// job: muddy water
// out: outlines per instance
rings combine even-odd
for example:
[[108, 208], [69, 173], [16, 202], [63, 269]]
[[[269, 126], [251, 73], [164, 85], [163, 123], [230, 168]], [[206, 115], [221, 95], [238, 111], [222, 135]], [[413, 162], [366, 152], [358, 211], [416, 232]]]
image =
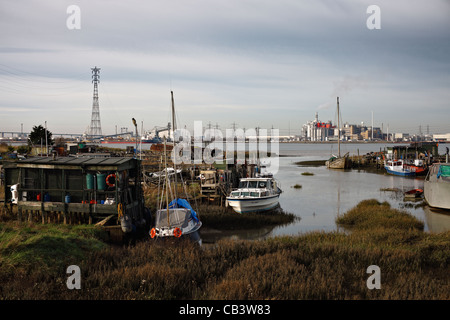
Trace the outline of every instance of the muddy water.
[[[422, 200], [410, 201], [405, 201], [403, 192], [416, 188], [423, 188], [423, 178], [407, 178], [388, 175], [382, 170], [369, 172], [364, 170], [331, 170], [323, 166], [299, 166], [294, 163], [301, 161], [320, 160], [328, 159], [331, 153], [337, 153], [337, 146], [330, 144], [293, 144], [280, 144], [279, 170], [274, 176], [281, 184], [283, 192], [280, 197], [280, 205], [283, 210], [294, 214], [300, 219], [288, 225], [258, 230], [242, 230], [238, 232], [218, 232], [211, 234], [206, 229], [202, 236], [206, 241], [219, 238], [250, 239], [264, 238], [285, 235], [296, 235], [307, 232], [320, 230], [325, 231], [340, 230], [335, 221], [336, 217], [357, 205], [360, 201], [368, 199], [375, 199], [389, 202], [392, 207], [405, 210], [424, 222], [426, 232], [438, 232], [450, 230], [450, 211], [433, 210], [426, 206], [420, 206]], [[386, 145], [361, 143], [341, 145], [341, 153], [361, 154], [383, 150]], [[292, 187], [297, 184], [302, 185], [301, 189]], [[311, 175], [302, 175], [303, 172], [313, 173]], [[445, 152], [438, 150], [440, 154]]]

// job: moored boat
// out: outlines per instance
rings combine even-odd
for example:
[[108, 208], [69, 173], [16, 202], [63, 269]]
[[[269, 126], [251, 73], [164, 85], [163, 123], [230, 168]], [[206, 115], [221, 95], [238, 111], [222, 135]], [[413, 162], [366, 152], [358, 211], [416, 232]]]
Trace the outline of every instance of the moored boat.
[[423, 190], [421, 189], [411, 189], [413, 190], [406, 191], [404, 194], [405, 198], [412, 199], [420, 198], [422, 196], [423, 192]]
[[158, 238], [173, 237], [177, 238], [184, 237], [188, 237], [193, 241], [201, 244], [201, 239], [198, 231], [202, 225], [202, 223], [199, 219], [196, 213], [185, 199], [177, 198], [169, 204], [168, 208], [157, 210], [155, 220], [155, 227], [150, 230], [150, 234], [151, 238]]
[[233, 210], [239, 213], [261, 212], [273, 209], [279, 205], [279, 198], [281, 191], [275, 179], [271, 177], [245, 178], [240, 179], [239, 188], [233, 190], [227, 198], [227, 205], [231, 206]]
[[424, 196], [427, 203], [432, 207], [444, 209], [450, 209], [450, 163], [435, 163], [430, 167], [427, 175], [424, 182]]
[[328, 167], [326, 168], [337, 169], [347, 169], [351, 167], [349, 156], [349, 155], [348, 151], [343, 157], [336, 156], [332, 156], [330, 159], [325, 162], [325, 165]]
[[[161, 195], [160, 209], [156, 211], [155, 225], [150, 231], [150, 235], [152, 239], [173, 237], [178, 238], [189, 238], [193, 241], [199, 243], [201, 246], [201, 240], [199, 230], [202, 224], [197, 214], [186, 199], [178, 198], [177, 189], [178, 184], [177, 180], [177, 176], [180, 172], [177, 168], [175, 162], [173, 168], [168, 168], [167, 163], [167, 147], [165, 137], [164, 139], [163, 149], [164, 155], [165, 169], [160, 172], [160, 174], [165, 176], [165, 181]], [[172, 96], [172, 117], [175, 117], [174, 113], [173, 92], [171, 92]], [[169, 170], [172, 170], [174, 181], [170, 182], [169, 174]], [[163, 197], [165, 197], [166, 207], [162, 209]], [[173, 200], [169, 203], [169, 192]], [[182, 183], [184, 189], [186, 184]], [[172, 129], [175, 130], [175, 125]], [[185, 192], [187, 196], [186, 189]]]
[[428, 172], [428, 168], [423, 159], [416, 159], [413, 161], [409, 162], [405, 162], [405, 165], [411, 168], [415, 171], [415, 175], [424, 175]]
[[343, 157], [341, 156], [340, 145], [340, 120], [339, 101], [339, 97], [337, 97], [337, 104], [338, 126], [338, 154], [337, 156], [333, 155], [330, 159], [325, 162], [326, 167], [330, 169], [346, 169], [351, 168], [351, 161], [349, 157], [349, 153], [347, 152]]
[[387, 160], [385, 163], [385, 168], [387, 172], [387, 173], [400, 176], [415, 176], [416, 172], [415, 168], [409, 165], [405, 164], [403, 160], [399, 159], [400, 160]]

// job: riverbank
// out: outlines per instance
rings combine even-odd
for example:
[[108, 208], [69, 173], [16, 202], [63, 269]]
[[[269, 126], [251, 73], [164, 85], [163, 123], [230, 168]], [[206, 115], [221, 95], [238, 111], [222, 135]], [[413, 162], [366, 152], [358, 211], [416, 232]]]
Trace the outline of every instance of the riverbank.
[[[8, 300], [14, 299], [69, 299], [96, 300], [113, 299], [124, 300], [137, 299], [200, 300], [219, 299], [244, 300], [349, 299], [353, 300], [376, 299], [412, 299], [417, 300], [450, 299], [448, 266], [450, 261], [450, 232], [432, 234], [423, 232], [420, 224], [411, 216], [391, 208], [388, 204], [374, 200], [361, 203], [351, 210], [364, 213], [354, 218], [350, 211], [341, 216], [350, 218], [352, 227], [346, 232], [312, 232], [295, 236], [286, 236], [254, 241], [222, 240], [207, 248], [201, 248], [185, 241], [165, 242], [163, 246], [155, 242], [141, 241], [131, 246], [105, 246], [100, 234], [93, 232], [92, 226], [67, 226], [20, 224], [14, 221], [4, 221], [0, 223], [0, 257], [2, 267], [0, 271], [0, 298]], [[66, 285], [67, 277], [66, 268], [70, 265], [78, 265], [82, 273], [82, 286], [80, 290], [68, 290]], [[368, 277], [367, 268], [372, 265], [379, 266], [381, 273], [381, 289], [368, 289], [367, 284]], [[383, 223], [367, 223], [369, 212], [377, 212]]]

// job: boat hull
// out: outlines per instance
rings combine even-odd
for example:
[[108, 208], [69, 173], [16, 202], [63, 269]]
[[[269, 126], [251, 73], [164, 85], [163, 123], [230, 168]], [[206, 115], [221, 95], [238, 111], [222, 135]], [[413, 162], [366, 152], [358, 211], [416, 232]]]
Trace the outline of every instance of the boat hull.
[[279, 194], [275, 195], [262, 198], [239, 198], [227, 197], [227, 201], [228, 205], [232, 207], [235, 212], [239, 213], [251, 213], [262, 212], [267, 211], [273, 209], [278, 206], [279, 202]]
[[[169, 219], [167, 219], [167, 209], [157, 210], [156, 217], [156, 222], [154, 230], [155, 234], [154, 235], [150, 234], [153, 238], [163, 238], [172, 237], [189, 238], [192, 240], [201, 244], [201, 239], [199, 234], [199, 230], [202, 226], [202, 222], [198, 220], [194, 219], [189, 209], [181, 208], [170, 208], [169, 211]], [[175, 229], [179, 229], [181, 232], [177, 237]]]
[[438, 166], [433, 166], [426, 178], [424, 182], [424, 197], [427, 203], [432, 207], [450, 210], [450, 177], [438, 177]]
[[330, 159], [325, 162], [327, 168], [334, 169], [347, 169], [351, 167], [350, 159], [348, 157], [348, 153], [343, 157], [339, 157]]
[[388, 173], [393, 175], [404, 176], [414, 176], [416, 175], [415, 172], [409, 171], [403, 171], [393, 170], [387, 167], [385, 168], [387, 172]]
[[403, 160], [390, 160], [386, 162], [385, 163], [385, 169], [389, 175], [390, 174], [400, 176], [408, 177], [412, 177], [416, 175], [416, 170], [410, 165], [405, 164]]
[[409, 191], [408, 191], [404, 193], [404, 197], [408, 199], [414, 199], [422, 197], [423, 191], [422, 189], [414, 189]]

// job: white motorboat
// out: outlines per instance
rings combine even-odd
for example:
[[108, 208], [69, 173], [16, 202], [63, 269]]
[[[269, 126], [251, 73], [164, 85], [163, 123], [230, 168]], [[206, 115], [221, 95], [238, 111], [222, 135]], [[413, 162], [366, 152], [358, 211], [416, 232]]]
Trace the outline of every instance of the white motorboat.
[[236, 212], [241, 213], [260, 212], [270, 210], [278, 206], [279, 202], [279, 197], [282, 192], [274, 178], [270, 177], [260, 177], [256, 178], [244, 178], [240, 179], [239, 188], [232, 191], [227, 198], [227, 205], [231, 206]]
[[387, 173], [400, 176], [415, 176], [416, 174], [416, 169], [410, 165], [406, 165], [402, 159], [397, 159], [399, 160], [389, 160], [385, 162], [385, 168], [387, 172]]

